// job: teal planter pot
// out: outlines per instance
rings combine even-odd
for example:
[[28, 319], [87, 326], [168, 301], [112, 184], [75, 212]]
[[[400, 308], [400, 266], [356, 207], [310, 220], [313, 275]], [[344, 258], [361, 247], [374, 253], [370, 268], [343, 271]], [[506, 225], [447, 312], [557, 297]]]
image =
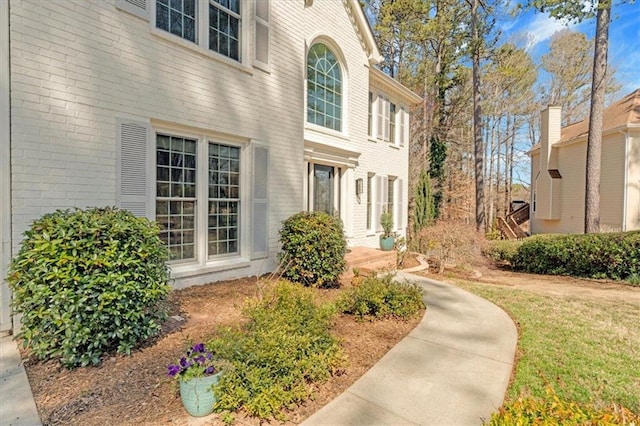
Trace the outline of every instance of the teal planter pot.
[[217, 400], [211, 388], [219, 382], [222, 371], [210, 376], [202, 377], [190, 379], [185, 381], [179, 380], [180, 388], [180, 396], [185, 409], [191, 416], [198, 417], [206, 416], [212, 413], [214, 404]]
[[380, 238], [380, 249], [384, 251], [389, 251], [393, 250], [395, 238], [393, 236], [385, 237], [381, 235]]

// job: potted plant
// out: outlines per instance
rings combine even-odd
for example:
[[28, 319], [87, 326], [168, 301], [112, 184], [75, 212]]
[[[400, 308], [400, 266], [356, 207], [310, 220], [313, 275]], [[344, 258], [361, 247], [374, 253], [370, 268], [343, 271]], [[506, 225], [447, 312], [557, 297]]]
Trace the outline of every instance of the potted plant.
[[214, 363], [212, 352], [207, 351], [203, 343], [198, 343], [187, 350], [185, 356], [181, 357], [177, 364], [169, 364], [167, 376], [171, 377], [175, 377], [179, 379], [180, 391], [181, 400], [187, 412], [191, 415], [196, 417], [200, 417], [212, 414], [214, 405], [217, 399], [211, 388], [219, 382], [222, 372], [218, 369]]
[[386, 251], [390, 251], [394, 248], [395, 237], [392, 232], [393, 224], [393, 217], [391, 213], [385, 210], [380, 217], [380, 224], [384, 232], [380, 236], [380, 246], [381, 250]]

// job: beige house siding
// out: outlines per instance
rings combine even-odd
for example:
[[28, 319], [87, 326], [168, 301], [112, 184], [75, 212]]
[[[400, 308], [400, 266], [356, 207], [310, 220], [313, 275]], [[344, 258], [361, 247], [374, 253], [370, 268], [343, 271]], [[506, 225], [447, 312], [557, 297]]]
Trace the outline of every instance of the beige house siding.
[[602, 231], [622, 231], [623, 227], [624, 201], [624, 197], [625, 187], [624, 183], [625, 175], [625, 136], [619, 132], [613, 134], [605, 135], [603, 139], [603, 147], [601, 166], [600, 199], [600, 223]]
[[626, 230], [640, 229], [640, 129], [630, 129], [627, 133], [628, 137], [627, 146], [627, 155], [628, 159], [627, 163], [628, 171], [626, 187], [627, 192], [626, 207]]
[[[532, 220], [532, 233], [582, 233], [584, 229], [584, 197], [586, 161], [586, 139], [558, 144], [553, 148], [557, 153], [557, 168], [562, 176], [559, 180], [560, 204], [560, 218], [556, 220], [546, 220], [535, 217]], [[603, 231], [622, 231], [624, 198], [625, 152], [625, 136], [619, 133], [606, 135], [603, 139], [600, 191], [600, 223]], [[539, 154], [536, 150], [531, 156], [532, 160], [532, 185], [535, 185], [535, 181], [540, 165]], [[630, 170], [638, 170], [630, 157]], [[635, 196], [630, 193], [630, 199], [637, 200], [637, 191]], [[536, 197], [540, 197], [540, 188]], [[628, 208], [628, 212], [634, 210]]]

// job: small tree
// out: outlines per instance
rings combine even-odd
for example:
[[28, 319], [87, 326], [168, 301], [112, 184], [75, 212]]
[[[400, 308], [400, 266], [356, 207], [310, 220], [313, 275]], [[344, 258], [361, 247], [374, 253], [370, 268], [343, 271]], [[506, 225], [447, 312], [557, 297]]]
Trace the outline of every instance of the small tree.
[[417, 232], [434, 222], [435, 216], [434, 196], [432, 192], [430, 174], [426, 170], [422, 170], [415, 188], [414, 215], [414, 232]]

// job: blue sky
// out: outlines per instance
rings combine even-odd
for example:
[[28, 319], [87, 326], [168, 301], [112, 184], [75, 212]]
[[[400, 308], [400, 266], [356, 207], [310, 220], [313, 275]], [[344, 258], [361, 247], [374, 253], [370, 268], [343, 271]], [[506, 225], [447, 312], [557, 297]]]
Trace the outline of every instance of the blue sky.
[[[613, 19], [609, 29], [609, 53], [608, 58], [609, 64], [617, 68], [616, 76], [622, 87], [618, 97], [619, 98], [640, 87], [640, 1], [633, 4], [618, 4], [613, 7], [612, 12]], [[527, 47], [535, 62], [539, 63], [540, 57], [548, 51], [550, 40], [554, 33], [568, 27], [575, 31], [585, 33], [590, 40], [595, 36], [595, 18], [578, 24], [572, 24], [567, 25], [544, 14], [528, 11], [515, 18], [509, 18], [502, 20], [499, 24], [507, 36], [514, 37], [517, 44]]]

